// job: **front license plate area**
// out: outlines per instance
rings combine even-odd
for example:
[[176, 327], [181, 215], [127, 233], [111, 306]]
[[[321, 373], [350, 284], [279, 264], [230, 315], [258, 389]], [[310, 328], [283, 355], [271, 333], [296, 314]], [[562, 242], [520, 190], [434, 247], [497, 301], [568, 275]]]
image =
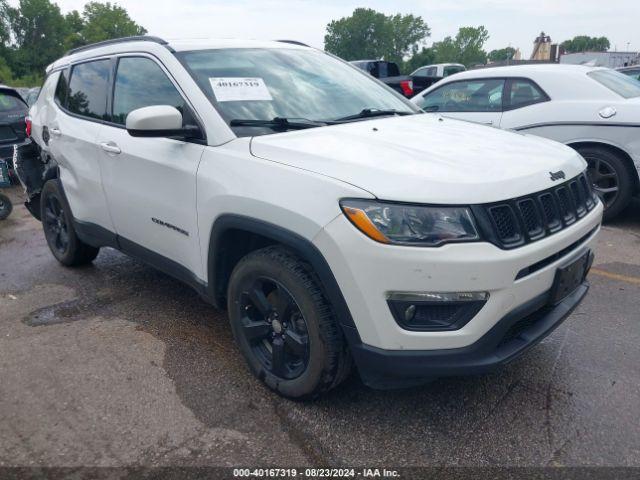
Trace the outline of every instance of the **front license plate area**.
[[563, 267], [557, 269], [551, 293], [550, 303], [555, 304], [559, 303], [570, 294], [583, 282], [589, 261], [590, 252], [588, 251], [580, 257], [575, 260], [571, 263]]

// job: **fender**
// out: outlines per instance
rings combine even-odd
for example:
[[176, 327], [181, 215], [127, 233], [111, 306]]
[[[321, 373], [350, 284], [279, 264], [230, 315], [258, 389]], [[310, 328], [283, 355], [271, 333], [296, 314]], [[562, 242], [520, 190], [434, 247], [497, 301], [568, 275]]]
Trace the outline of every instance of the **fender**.
[[330, 267], [322, 254], [312, 242], [292, 231], [255, 218], [232, 214], [223, 214], [216, 219], [212, 227], [208, 253], [208, 296], [214, 300], [217, 306], [223, 305], [224, 291], [226, 286], [221, 274], [224, 251], [220, 251], [221, 241], [225, 233], [231, 230], [237, 230], [255, 234], [287, 247], [310, 263], [320, 280], [322, 289], [331, 303], [338, 318], [344, 330], [352, 330], [347, 336], [348, 340], [358, 333], [349, 309]]

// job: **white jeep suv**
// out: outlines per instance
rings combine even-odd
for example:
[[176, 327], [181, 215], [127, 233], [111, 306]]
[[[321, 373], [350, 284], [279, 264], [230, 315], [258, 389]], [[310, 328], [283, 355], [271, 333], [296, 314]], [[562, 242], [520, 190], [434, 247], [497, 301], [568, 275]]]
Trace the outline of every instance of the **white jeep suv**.
[[545, 337], [579, 304], [589, 288], [584, 278], [592, 262], [591, 250], [601, 223], [602, 207], [585, 176], [586, 163], [574, 150], [554, 142], [427, 114], [368, 75], [329, 54], [292, 42], [222, 41], [168, 42], [152, 37], [137, 37], [87, 46], [73, 51], [51, 65], [40, 97], [31, 110], [32, 134], [41, 150], [38, 162], [17, 159], [23, 176], [29, 176], [29, 208], [41, 220], [52, 254], [66, 266], [92, 262], [101, 247], [112, 247], [140, 259], [191, 285], [210, 303], [227, 309], [235, 339], [252, 372], [271, 388], [288, 397], [311, 398], [331, 388], [346, 377], [354, 363], [365, 384], [375, 387], [408, 386], [441, 376], [481, 373], [512, 359]]

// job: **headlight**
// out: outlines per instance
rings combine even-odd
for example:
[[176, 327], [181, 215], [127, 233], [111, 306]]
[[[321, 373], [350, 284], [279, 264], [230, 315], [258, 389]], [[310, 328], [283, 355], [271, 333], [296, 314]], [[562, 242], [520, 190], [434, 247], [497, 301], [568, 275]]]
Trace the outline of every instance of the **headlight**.
[[343, 211], [352, 223], [362, 232], [370, 238], [381, 243], [422, 246], [436, 246], [450, 242], [472, 241], [480, 239], [469, 207], [447, 207], [408, 205], [364, 200], [344, 200], [339, 203]]

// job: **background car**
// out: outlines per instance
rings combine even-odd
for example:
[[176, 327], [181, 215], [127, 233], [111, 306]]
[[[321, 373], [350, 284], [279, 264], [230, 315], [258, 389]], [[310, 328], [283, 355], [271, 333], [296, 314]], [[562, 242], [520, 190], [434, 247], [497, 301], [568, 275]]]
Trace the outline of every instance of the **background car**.
[[411, 77], [401, 75], [397, 63], [379, 60], [358, 60], [349, 62], [356, 67], [368, 73], [404, 96], [409, 98], [425, 88], [416, 89], [412, 81]]
[[31, 155], [35, 153], [35, 148], [29, 138], [27, 133], [26, 116], [28, 112], [28, 106], [16, 89], [9, 87], [0, 85], [0, 159], [4, 160], [10, 168], [10, 172], [13, 177], [13, 170], [14, 146], [18, 147], [17, 155]]
[[619, 68], [617, 70], [622, 73], [635, 79], [640, 81], [640, 65], [636, 65], [634, 66]]
[[611, 69], [571, 65], [546, 64], [501, 67], [467, 71], [444, 79], [411, 100], [425, 111], [540, 136], [561, 142], [575, 148], [588, 162], [590, 178], [606, 209], [605, 218], [613, 218], [628, 205], [632, 197], [640, 192], [640, 142], [637, 137], [640, 124], [640, 82]]
[[419, 83], [423, 84], [425, 88], [430, 86], [446, 77], [467, 70], [464, 65], [456, 63], [443, 63], [439, 64], [426, 65], [415, 70], [411, 75], [412, 79], [416, 82], [416, 79], [420, 79]]

